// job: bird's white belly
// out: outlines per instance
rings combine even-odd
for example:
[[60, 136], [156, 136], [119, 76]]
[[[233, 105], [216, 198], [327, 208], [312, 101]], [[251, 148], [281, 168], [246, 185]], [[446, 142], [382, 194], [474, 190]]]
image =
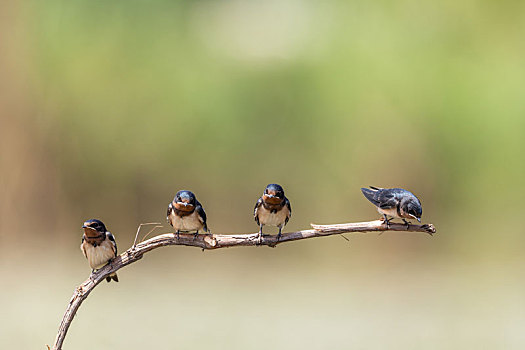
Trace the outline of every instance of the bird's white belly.
[[273, 226], [284, 226], [285, 221], [288, 216], [289, 212], [288, 208], [285, 205], [281, 210], [276, 212], [277, 213], [273, 213], [262, 206], [258, 208], [258, 213], [259, 222], [264, 225]]
[[398, 215], [397, 211], [397, 208], [395, 208], [383, 209], [378, 207], [378, 212], [382, 214], [385, 214], [394, 218], [402, 218]]
[[105, 239], [100, 245], [94, 246], [85, 242], [83, 243], [85, 254], [89, 264], [92, 269], [97, 269], [103, 267], [109, 260], [115, 256], [115, 252], [112, 245], [108, 239]]
[[176, 215], [172, 212], [170, 215], [170, 220], [172, 225], [176, 230], [185, 231], [195, 231], [203, 229], [203, 223], [200, 219], [196, 211], [191, 214], [186, 216], [180, 217]]

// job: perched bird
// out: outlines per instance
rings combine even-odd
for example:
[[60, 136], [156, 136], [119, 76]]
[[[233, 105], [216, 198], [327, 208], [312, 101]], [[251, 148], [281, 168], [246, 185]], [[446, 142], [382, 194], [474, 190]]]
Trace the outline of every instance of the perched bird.
[[279, 242], [282, 235], [282, 229], [288, 222], [291, 216], [291, 208], [289, 200], [285, 196], [283, 188], [277, 184], [269, 184], [265, 189], [263, 195], [258, 200], [255, 205], [254, 212], [254, 216], [255, 220], [260, 227], [258, 241], [260, 244], [262, 240], [262, 229], [264, 225], [275, 226], [279, 228], [279, 232], [277, 238]]
[[405, 219], [415, 219], [421, 222], [422, 208], [420, 201], [415, 195], [408, 191], [400, 188], [387, 189], [370, 186], [370, 189], [365, 188], [361, 188], [363, 195], [371, 202], [378, 207], [378, 213], [383, 214], [384, 220], [388, 228], [391, 219], [388, 219], [388, 216], [395, 218], [401, 218], [408, 228], [409, 222]]
[[177, 238], [178, 240], [180, 231], [181, 232], [195, 231], [194, 240], [196, 238], [199, 230], [203, 230], [209, 232], [206, 221], [206, 214], [200, 202], [196, 198], [194, 194], [191, 191], [183, 190], [178, 192], [177, 193], [173, 200], [169, 205], [167, 211], [167, 222], [176, 230]]
[[[85, 221], [82, 227], [84, 231], [80, 248], [87, 259], [93, 272], [97, 269], [99, 269], [105, 265], [117, 256], [117, 245], [114, 237], [106, 228], [102, 221], [95, 219]], [[106, 278], [107, 282], [114, 281], [118, 282], [118, 278], [116, 273], [114, 273], [107, 277]]]

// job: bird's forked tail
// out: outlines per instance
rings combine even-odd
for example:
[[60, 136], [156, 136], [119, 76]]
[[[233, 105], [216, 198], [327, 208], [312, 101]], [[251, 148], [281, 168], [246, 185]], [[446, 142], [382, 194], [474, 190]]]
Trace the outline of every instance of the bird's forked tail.
[[364, 196], [372, 203], [377, 206], [379, 205], [379, 202], [377, 198], [377, 192], [379, 191], [375, 190], [366, 188], [361, 188], [361, 190]]

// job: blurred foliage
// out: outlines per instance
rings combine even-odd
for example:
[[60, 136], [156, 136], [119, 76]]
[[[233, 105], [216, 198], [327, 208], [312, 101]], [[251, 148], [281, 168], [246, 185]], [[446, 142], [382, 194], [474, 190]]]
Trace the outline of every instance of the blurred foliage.
[[511, 186], [523, 177], [524, 80], [521, 4], [512, 2], [497, 6], [489, 2], [444, 3], [407, 1], [370, 4], [366, 2], [334, 3], [210, 1], [149, 3], [140, 1], [106, 3], [49, 1], [18, 4], [18, 25], [23, 33], [27, 86], [24, 92], [30, 110], [25, 113], [21, 133], [28, 123], [46, 151], [44, 156], [58, 181], [47, 196], [60, 192], [60, 203], [44, 217], [60, 216], [69, 225], [90, 216], [101, 216], [130, 230], [140, 221], [162, 218], [165, 204], [179, 188], [194, 189], [209, 211], [211, 226], [222, 231], [249, 231], [251, 206], [267, 182], [282, 182], [295, 205], [293, 227], [304, 227], [310, 220], [327, 221], [364, 219], [375, 215], [361, 198], [358, 188], [369, 184], [407, 187], [420, 196], [425, 206], [425, 217], [446, 224], [462, 219], [469, 240], [485, 227], [475, 222], [498, 210], [499, 222], [517, 214], [518, 207], [509, 208], [508, 200], [523, 194], [523, 186]]
[[[440, 259], [472, 257], [478, 261], [522, 254], [523, 230], [510, 226], [521, 214], [518, 199], [524, 197], [525, 150], [525, 88], [524, 1], [328, 1], [324, 2], [278, 1], [78, 1], [40, 1], [2, 4], [0, 75], [1, 158], [0, 243], [36, 250], [50, 235], [64, 252], [80, 241], [79, 223], [90, 217], [102, 218], [116, 234], [122, 250], [131, 244], [136, 226], [142, 222], [165, 221], [165, 207], [178, 189], [192, 189], [206, 209], [213, 232], [255, 232], [251, 209], [267, 183], [281, 183], [292, 203], [293, 216], [287, 229], [306, 229], [310, 222], [329, 223], [375, 219], [379, 215], [360, 194], [359, 187], [370, 185], [411, 189], [423, 202], [423, 221], [435, 223], [439, 234], [429, 243], [416, 234], [389, 241], [390, 245], [363, 247], [369, 253], [378, 250], [377, 257], [397, 253], [436, 256]], [[331, 255], [330, 251], [311, 253], [320, 246], [300, 245], [283, 262], [305, 254]], [[237, 252], [248, 257], [252, 252]]]

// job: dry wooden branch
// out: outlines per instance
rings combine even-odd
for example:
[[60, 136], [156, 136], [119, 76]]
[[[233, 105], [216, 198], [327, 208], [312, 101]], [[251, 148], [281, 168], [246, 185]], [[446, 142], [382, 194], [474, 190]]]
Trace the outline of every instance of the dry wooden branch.
[[[142, 258], [144, 254], [154, 249], [165, 246], [176, 245], [194, 246], [203, 249], [214, 249], [238, 246], [257, 246], [258, 233], [229, 235], [219, 234], [199, 234], [195, 239], [193, 234], [187, 234], [181, 233], [179, 240], [174, 233], [166, 233], [151, 238], [135, 245], [115, 258], [111, 263], [91, 274], [89, 278], [77, 287], [68, 305], [62, 320], [52, 350], [61, 350], [68, 329], [78, 309], [82, 303], [96, 286], [112, 273]], [[278, 242], [276, 235], [264, 235], [261, 245], [274, 247], [278, 244], [286, 242], [345, 233], [384, 231], [400, 231], [423, 232], [431, 235], [437, 231], [432, 224], [418, 225], [408, 225], [391, 223], [388, 229], [381, 219], [376, 221], [330, 225], [319, 225], [311, 224], [313, 229], [294, 232], [284, 233]]]

